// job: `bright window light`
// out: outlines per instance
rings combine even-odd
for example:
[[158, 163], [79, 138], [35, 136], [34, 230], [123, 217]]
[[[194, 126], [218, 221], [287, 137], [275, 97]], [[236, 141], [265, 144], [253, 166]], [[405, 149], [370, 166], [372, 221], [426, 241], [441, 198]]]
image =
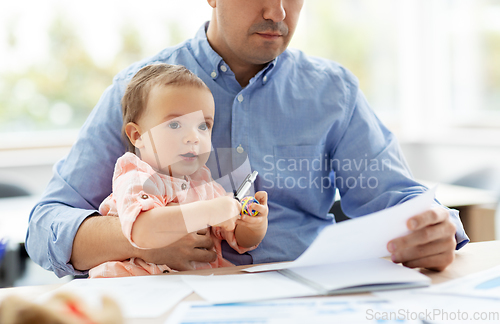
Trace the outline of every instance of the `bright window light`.
[[[447, 130], [468, 127], [500, 127], [500, 0], [317, 0], [305, 2], [297, 30], [291, 45], [311, 55], [325, 57], [341, 63], [359, 78], [361, 88], [379, 117], [393, 130], [404, 138], [417, 141], [431, 129]], [[4, 133], [25, 133], [77, 129], [81, 126], [116, 73], [136, 61], [155, 54], [167, 46], [175, 45], [194, 35], [203, 22], [211, 18], [211, 8], [205, 1], [195, 0], [172, 1], [156, 0], [133, 1], [93, 0], [82, 2], [58, 0], [19, 0], [0, 3], [0, 130]]]

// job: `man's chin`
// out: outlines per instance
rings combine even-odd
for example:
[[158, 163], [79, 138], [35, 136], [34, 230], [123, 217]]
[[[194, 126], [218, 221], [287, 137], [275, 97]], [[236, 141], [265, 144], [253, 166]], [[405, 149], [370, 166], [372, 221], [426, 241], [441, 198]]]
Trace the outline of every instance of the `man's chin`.
[[268, 43], [264, 42], [254, 47], [255, 50], [251, 52], [247, 52], [246, 54], [250, 59], [253, 64], [260, 65], [266, 64], [272, 61], [284, 52], [286, 48], [281, 44]]
[[252, 61], [253, 64], [258, 65], [264, 65], [269, 63], [272, 61], [282, 53], [281, 51], [276, 51], [278, 52], [273, 52], [272, 54], [266, 55], [259, 55], [259, 57], [255, 57]]

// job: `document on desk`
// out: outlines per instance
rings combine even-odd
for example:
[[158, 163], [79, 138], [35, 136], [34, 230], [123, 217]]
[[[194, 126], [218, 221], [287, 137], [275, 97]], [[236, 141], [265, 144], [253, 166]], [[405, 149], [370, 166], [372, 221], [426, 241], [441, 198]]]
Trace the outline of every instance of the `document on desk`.
[[435, 285], [422, 291], [424, 293], [443, 295], [451, 295], [471, 297], [491, 299], [496, 300], [500, 300], [500, 266], [496, 266], [496, 267], [460, 278], [459, 279], [451, 280], [441, 284]]
[[41, 302], [54, 294], [61, 291], [68, 291], [78, 295], [89, 305], [97, 307], [101, 307], [100, 303], [102, 295], [106, 295], [114, 299], [120, 307], [125, 318], [154, 318], [162, 315], [184, 298], [192, 292], [192, 289], [181, 280], [180, 276], [149, 276], [114, 278], [84, 279], [76, 279], [51, 292], [40, 297]]
[[430, 285], [431, 279], [416, 270], [409, 269], [384, 259], [369, 259], [335, 264], [285, 269], [278, 271], [280, 273], [289, 278], [315, 289], [319, 294], [326, 295], [395, 289], [424, 287]]
[[312, 296], [320, 294], [315, 289], [296, 281], [290, 279], [277, 272], [268, 272], [264, 273], [260, 273], [229, 275], [205, 276], [182, 276], [183, 280], [201, 297], [205, 300], [214, 303], [221, 303], [244, 302], [303, 296]]
[[[458, 295], [444, 295], [426, 293], [426, 291], [431, 290], [434, 286], [427, 288], [377, 292], [373, 294], [389, 302], [396, 303], [404, 306], [404, 313], [409, 315], [420, 313], [418, 316], [422, 321], [422, 323], [431, 324], [469, 324], [473, 323], [488, 324], [496, 324], [500, 323], [500, 317], [499, 304], [498, 300]], [[421, 314], [418, 309], [423, 311]]]
[[182, 276], [183, 280], [202, 298], [213, 303], [250, 302], [282, 298], [341, 294], [392, 289], [413, 288], [426, 286], [430, 285], [430, 278], [415, 270], [406, 268], [383, 259], [373, 259], [338, 264], [287, 269], [276, 271], [231, 275], [205, 276]]
[[409, 234], [406, 223], [409, 218], [430, 209], [434, 199], [436, 186], [426, 192], [401, 204], [364, 216], [336, 224], [329, 225], [323, 229], [313, 243], [293, 262], [258, 266], [246, 269], [247, 272], [256, 272], [267, 271], [340, 263], [378, 258], [388, 256], [387, 245], [390, 240]]
[[295, 261], [287, 263], [259, 266], [244, 270], [254, 275], [234, 275], [230, 276], [198, 277], [183, 276], [183, 280], [191, 286], [195, 292], [206, 300], [216, 303], [253, 301], [277, 298], [347, 293], [394, 289], [422, 287], [430, 285], [430, 279], [416, 270], [409, 269], [380, 258], [389, 254], [386, 248], [387, 243], [391, 240], [408, 233], [406, 223], [409, 218], [430, 208], [434, 197], [434, 189], [402, 204], [371, 215], [352, 220], [325, 228], [307, 250]]
[[395, 318], [380, 321], [384, 315], [397, 312], [402, 306], [369, 296], [365, 297], [356, 296], [357, 297], [336, 297], [276, 300], [266, 302], [252, 303], [213, 304], [205, 302], [182, 302], [169, 317], [165, 324], [179, 324], [184, 323], [197, 324], [208, 323], [231, 324], [253, 323], [266, 324], [296, 324], [311, 323], [320, 324], [343, 323], [361, 323], [365, 324], [376, 323], [396, 324], [423, 323], [419, 320]]

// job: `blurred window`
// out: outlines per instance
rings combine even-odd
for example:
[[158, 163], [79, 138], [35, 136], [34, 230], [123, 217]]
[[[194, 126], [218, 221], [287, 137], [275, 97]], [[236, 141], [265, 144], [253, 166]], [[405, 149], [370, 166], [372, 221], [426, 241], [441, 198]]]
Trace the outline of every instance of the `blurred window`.
[[359, 79], [361, 88], [379, 117], [404, 140], [416, 141], [435, 140], [439, 138], [478, 141], [484, 139], [485, 132], [500, 132], [500, 0], [330, 0], [326, 1], [306, 1], [301, 21], [292, 44], [310, 54], [329, 58], [339, 62], [353, 72]]
[[203, 22], [211, 18], [211, 8], [205, 1], [195, 0], [169, 1], [157, 0], [132, 1], [110, 0], [66, 1], [62, 0], [20, 0], [12, 2], [0, 1], [0, 133], [8, 134], [9, 141], [0, 139], [0, 149], [66, 146], [71, 144], [80, 128], [106, 88], [111, 84], [114, 75], [135, 61], [151, 56], [168, 46], [174, 45], [194, 35]]
[[[448, 130], [463, 127], [484, 127], [497, 128], [500, 124], [500, 0], [306, 0], [296, 33], [291, 45], [311, 55], [325, 57], [341, 63], [359, 78], [361, 88], [379, 116], [389, 127], [407, 139], [418, 139], [426, 136], [430, 129]], [[74, 139], [78, 130], [115, 74], [134, 62], [193, 36], [202, 23], [211, 18], [211, 9], [205, 1], [195, 0], [169, 1], [160, 0], [128, 1], [111, 0], [78, 2], [59, 0], [20, 0], [0, 3], [0, 132], [14, 134], [8, 142], [0, 140], [0, 147], [65, 145], [65, 139]], [[61, 138], [61, 130], [74, 135]]]

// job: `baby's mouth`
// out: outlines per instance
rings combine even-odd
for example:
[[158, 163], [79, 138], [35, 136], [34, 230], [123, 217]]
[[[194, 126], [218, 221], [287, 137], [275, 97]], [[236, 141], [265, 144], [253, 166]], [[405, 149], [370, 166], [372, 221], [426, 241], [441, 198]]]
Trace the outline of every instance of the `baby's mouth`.
[[188, 161], [192, 161], [194, 160], [199, 156], [197, 155], [196, 154], [192, 152], [187, 152], [189, 153], [181, 154], [179, 155], [184, 159], [182, 160]]

